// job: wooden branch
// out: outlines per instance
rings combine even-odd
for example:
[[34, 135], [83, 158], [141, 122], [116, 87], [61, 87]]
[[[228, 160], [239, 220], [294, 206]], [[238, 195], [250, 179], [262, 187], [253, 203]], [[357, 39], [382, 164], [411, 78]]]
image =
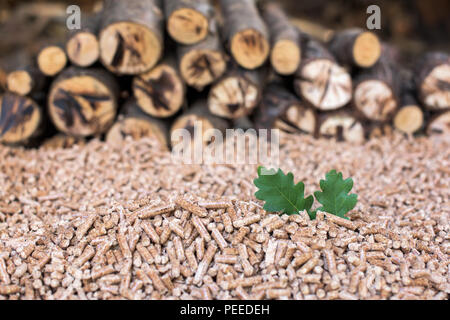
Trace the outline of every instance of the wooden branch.
[[378, 60], [381, 54], [381, 44], [377, 36], [373, 32], [364, 30], [357, 28], [353, 28], [334, 33], [328, 45], [329, 49], [334, 55], [339, 63], [348, 66], [365, 68], [372, 67]]
[[274, 68], [276, 72], [282, 75], [291, 75], [298, 69], [301, 59], [301, 36], [299, 30], [290, 23], [286, 15], [279, 5], [273, 2], [269, 2], [262, 6], [262, 15], [270, 32], [271, 48], [270, 59], [272, 67]]
[[185, 86], [179, 74], [175, 63], [174, 58], [168, 57], [154, 68], [147, 72], [134, 77], [132, 86], [137, 105], [146, 113], [157, 118], [165, 118], [173, 115], [180, 110], [184, 103], [185, 99]]
[[269, 54], [270, 49], [268, 32], [265, 23], [261, 18], [256, 7], [254, 0], [220, 0], [220, 3], [224, 19], [224, 35], [230, 51], [233, 57], [240, 66], [249, 69], [254, 69], [260, 67], [266, 60]]
[[450, 136], [450, 111], [443, 111], [433, 116], [428, 123], [426, 131], [428, 135], [438, 134], [444, 136]]
[[208, 34], [210, 21], [214, 15], [213, 8], [209, 0], [166, 0], [164, 3], [164, 8], [167, 25], [167, 30], [170, 36], [176, 41], [183, 44], [195, 44], [205, 39]]
[[329, 138], [334, 138], [338, 141], [345, 141], [359, 143], [363, 142], [365, 140], [364, 136], [365, 132], [362, 124], [350, 111], [346, 110], [340, 110], [319, 115], [319, 127], [318, 132], [319, 136]]
[[259, 106], [255, 111], [254, 120], [255, 127], [258, 129], [262, 128], [266, 129], [275, 128], [282, 130], [289, 133], [303, 133], [314, 134], [317, 127], [317, 116], [314, 110], [303, 103], [292, 93], [288, 91], [285, 87], [277, 83], [271, 83], [265, 87], [262, 100]]
[[294, 88], [297, 94], [314, 107], [320, 110], [333, 110], [338, 109], [344, 106], [351, 100], [352, 94], [352, 80], [349, 74], [345, 69], [338, 65], [333, 57], [324, 46], [317, 41], [309, 39], [303, 49], [302, 63], [296, 73], [296, 77], [294, 83]]
[[208, 106], [211, 113], [224, 118], [234, 119], [249, 115], [258, 104], [262, 95], [262, 89], [266, 80], [266, 70], [264, 67], [254, 70], [248, 70], [235, 66], [230, 66], [228, 72], [217, 82], [212, 87], [208, 96]]
[[42, 131], [43, 115], [42, 110], [32, 98], [17, 95], [10, 93], [5, 93], [0, 98], [0, 142], [7, 144], [26, 144], [39, 135]]
[[179, 45], [177, 52], [180, 72], [182, 77], [188, 85], [200, 91], [206, 86], [212, 83], [224, 74], [226, 67], [226, 60], [219, 37], [217, 28], [213, 19], [209, 21], [210, 29], [206, 39], [193, 45]]
[[51, 77], [55, 76], [62, 71], [65, 67], [67, 63], [67, 58], [66, 54], [62, 45], [56, 44], [45, 45], [37, 54], [37, 63], [40, 71], [45, 75]]
[[399, 74], [399, 70], [387, 59], [383, 56], [372, 68], [362, 70], [356, 77], [354, 81], [354, 105], [359, 112], [366, 118], [373, 121], [385, 122], [391, 119], [399, 106], [400, 83]]
[[153, 118], [143, 112], [136, 103], [136, 99], [130, 99], [125, 102], [122, 108], [121, 114], [119, 118], [109, 130], [106, 136], [106, 141], [115, 146], [123, 146], [125, 139], [129, 136], [134, 140], [138, 140], [145, 137], [150, 137], [156, 140], [163, 148], [167, 150], [168, 144], [168, 128], [164, 122], [158, 119]]
[[415, 70], [416, 83], [419, 99], [428, 110], [442, 110], [450, 108], [450, 55], [439, 52], [432, 52], [426, 54], [417, 62]]
[[201, 141], [204, 146], [208, 145], [212, 142], [213, 136], [210, 129], [216, 129], [224, 133], [229, 126], [226, 121], [210, 113], [207, 106], [206, 100], [201, 99], [197, 101], [191, 106], [189, 110], [182, 114], [174, 123], [170, 131], [171, 135], [171, 145], [174, 146], [181, 142], [173, 138], [173, 132], [178, 129], [186, 129], [190, 134], [192, 143], [194, 142], [195, 134], [195, 128], [199, 128], [196, 130], [201, 130]]
[[97, 35], [101, 17], [100, 14], [94, 14], [89, 16], [82, 16], [81, 29], [69, 32], [68, 38], [66, 42], [66, 50], [68, 58], [74, 65], [82, 67], [88, 67], [95, 63], [99, 59], [100, 51]]
[[57, 129], [69, 135], [79, 137], [94, 135], [105, 132], [113, 123], [117, 110], [117, 103], [118, 87], [115, 78], [105, 71], [101, 69], [84, 69], [71, 67], [59, 75], [53, 82], [49, 93], [48, 106], [50, 116]]
[[157, 63], [163, 52], [164, 41], [163, 36], [163, 17], [160, 0], [105, 0], [99, 37], [100, 49], [100, 58], [105, 67], [115, 73], [133, 75], [148, 71]]

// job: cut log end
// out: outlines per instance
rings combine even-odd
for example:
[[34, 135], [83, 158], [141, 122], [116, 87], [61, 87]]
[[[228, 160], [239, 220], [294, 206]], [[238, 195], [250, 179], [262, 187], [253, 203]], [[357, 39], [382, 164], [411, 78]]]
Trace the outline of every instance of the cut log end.
[[171, 116], [180, 110], [184, 101], [184, 86], [176, 70], [172, 67], [165, 64], [161, 64], [146, 73], [140, 75], [133, 80], [133, 92], [139, 106], [144, 112], [158, 118], [163, 118]]
[[58, 134], [46, 140], [42, 145], [43, 148], [52, 150], [59, 149], [65, 149], [73, 147], [75, 145], [79, 145], [81, 146], [85, 144], [85, 140], [81, 138], [78, 138], [70, 136], [63, 134]]
[[175, 130], [184, 129], [189, 134], [191, 139], [189, 142], [192, 147], [195, 137], [195, 128], [201, 129], [201, 132], [198, 133], [201, 134], [201, 141], [202, 145], [206, 146], [213, 142], [214, 138], [213, 129], [215, 128], [212, 122], [206, 117], [202, 117], [201, 115], [193, 114], [190, 114], [182, 116], [176, 120], [171, 129], [171, 145], [174, 146], [186, 141], [182, 140], [182, 139], [178, 134], [174, 134]]
[[349, 114], [342, 114], [326, 115], [326, 119], [321, 122], [319, 130], [319, 135], [328, 138], [333, 137], [340, 141], [345, 141], [358, 143], [362, 143], [364, 140], [364, 129], [361, 123]]
[[398, 104], [391, 87], [386, 84], [385, 82], [377, 80], [367, 80], [362, 82], [355, 88], [354, 97], [355, 106], [367, 119], [375, 121], [387, 121], [396, 110]]
[[7, 75], [6, 81], [8, 90], [16, 94], [24, 96], [30, 93], [33, 87], [33, 80], [29, 72], [22, 70], [18, 70], [12, 72]]
[[163, 48], [160, 38], [150, 29], [140, 24], [131, 22], [120, 22], [111, 24], [101, 31], [100, 36], [100, 56], [103, 63], [109, 70], [116, 73], [133, 75], [148, 71], [155, 65], [161, 56]]
[[300, 95], [316, 108], [322, 110], [332, 110], [340, 108], [347, 104], [351, 100], [352, 94], [352, 81], [350, 76], [346, 70], [335, 63], [335, 62], [328, 59], [315, 59], [305, 64], [301, 69], [300, 78], [296, 80], [298, 84], [296, 89], [300, 89]]
[[269, 54], [270, 47], [268, 41], [261, 33], [256, 30], [252, 29], [246, 29], [236, 33], [231, 40], [231, 52], [234, 58], [238, 64], [247, 69], [254, 69], [261, 66], [266, 60]]
[[202, 40], [207, 36], [209, 23], [207, 18], [202, 14], [196, 10], [189, 8], [181, 8], [174, 11], [170, 16], [167, 21], [167, 29], [170, 36], [176, 41], [183, 44], [194, 44]]
[[442, 64], [435, 67], [426, 77], [421, 85], [421, 93], [424, 104], [430, 109], [435, 110], [439, 110], [446, 109], [450, 107], [450, 64]]
[[224, 55], [220, 51], [205, 49], [198, 49], [190, 51], [183, 55], [180, 62], [180, 72], [183, 78], [189, 86], [191, 86], [201, 91], [206, 86], [212, 83], [224, 73], [226, 68], [226, 63]]
[[106, 136], [106, 141], [111, 144], [117, 146], [121, 146], [129, 135], [133, 140], [138, 140], [147, 137], [153, 138], [165, 149], [167, 149], [167, 140], [165, 134], [161, 130], [159, 126], [146, 119], [133, 117], [125, 117], [114, 124], [108, 132]]
[[435, 135], [437, 134], [446, 136], [450, 136], [450, 111], [446, 111], [438, 115], [431, 120], [428, 125], [427, 130], [427, 134], [431, 135]]
[[208, 102], [208, 106], [211, 113], [218, 116], [230, 119], [234, 119], [242, 117], [251, 113], [251, 111], [255, 108], [259, 101], [260, 95], [259, 88], [244, 78], [237, 76], [231, 76], [223, 79], [213, 86], [209, 94]]
[[25, 142], [31, 138], [38, 130], [42, 120], [42, 116], [40, 108], [32, 99], [16, 95], [9, 93], [0, 96], [0, 142], [8, 144], [16, 144]]
[[49, 93], [49, 112], [53, 122], [58, 129], [67, 134], [78, 137], [88, 136], [103, 133], [112, 123], [116, 114], [117, 104], [115, 93], [104, 83], [95, 77], [88, 75], [77, 75], [58, 81], [56, 80]]
[[44, 75], [49, 76], [54, 76], [63, 70], [67, 63], [67, 58], [66, 54], [62, 48], [58, 46], [48, 46], [43, 49], [39, 52], [37, 60], [39, 68]]
[[373, 66], [378, 60], [381, 54], [381, 44], [377, 36], [371, 32], [365, 31], [367, 32], [363, 32], [356, 37], [353, 47], [353, 57], [356, 64], [357, 65], [365, 68]]
[[412, 134], [416, 132], [422, 128], [424, 121], [424, 117], [423, 112], [419, 106], [415, 105], [408, 105], [403, 107], [398, 111], [393, 120], [395, 128], [396, 128], [400, 131], [408, 134]]
[[301, 51], [298, 45], [290, 40], [278, 40], [274, 45], [272, 49], [270, 59], [271, 59], [271, 63], [276, 72], [282, 75], [288, 75], [292, 74], [297, 70], [301, 60]]
[[287, 109], [283, 118], [275, 120], [275, 127], [281, 130], [292, 133], [296, 133], [299, 131], [310, 134], [314, 133], [316, 129], [316, 116], [314, 112], [309, 108], [304, 107], [300, 104], [291, 104]]
[[87, 67], [91, 65], [97, 61], [99, 57], [100, 53], [99, 45], [97, 37], [93, 34], [89, 32], [79, 32], [69, 39], [66, 45], [66, 49], [69, 60], [74, 64], [81, 67]]

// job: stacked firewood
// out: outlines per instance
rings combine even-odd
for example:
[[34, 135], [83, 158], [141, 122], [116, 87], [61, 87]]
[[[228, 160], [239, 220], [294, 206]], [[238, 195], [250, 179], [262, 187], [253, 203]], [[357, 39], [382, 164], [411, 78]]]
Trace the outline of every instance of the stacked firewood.
[[[7, 144], [29, 144], [42, 139], [51, 126], [60, 132], [48, 144], [61, 146], [90, 137], [103, 137], [114, 143], [119, 143], [127, 136], [138, 137], [153, 136], [169, 147], [171, 131], [184, 127], [193, 133], [196, 120], [202, 124], [203, 133], [212, 128], [222, 130], [233, 127], [274, 128], [293, 133], [303, 133], [359, 143], [371, 136], [384, 133], [392, 127], [409, 135], [417, 133], [450, 133], [450, 55], [439, 52], [426, 53], [415, 65], [414, 71], [405, 68], [395, 48], [381, 41], [375, 33], [357, 28], [331, 32], [319, 36], [297, 26], [275, 2], [248, 0], [105, 0], [100, 12], [82, 16], [82, 29], [67, 32], [65, 43], [48, 43], [32, 55], [15, 55], [0, 65], [0, 85], [4, 91], [0, 97], [0, 141]], [[204, 143], [209, 143], [210, 137], [203, 136]]]

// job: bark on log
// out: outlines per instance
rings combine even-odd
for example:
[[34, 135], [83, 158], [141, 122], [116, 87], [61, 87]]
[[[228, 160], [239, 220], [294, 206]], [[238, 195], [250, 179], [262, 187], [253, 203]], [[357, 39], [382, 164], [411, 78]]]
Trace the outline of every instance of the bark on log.
[[157, 63], [163, 52], [164, 41], [163, 36], [163, 17], [160, 0], [105, 0], [99, 37], [100, 51], [100, 58], [105, 67], [115, 73], [133, 75], [148, 71]]
[[339, 63], [348, 66], [365, 68], [372, 67], [378, 60], [381, 54], [381, 44], [379, 39], [373, 32], [364, 30], [357, 28], [353, 28], [334, 33], [328, 45], [330, 50], [336, 58]]
[[428, 135], [438, 134], [440, 135], [449, 137], [450, 135], [450, 111], [444, 111], [442, 112], [437, 114], [432, 117], [428, 123], [426, 131]]
[[167, 25], [167, 30], [170, 36], [176, 41], [183, 44], [195, 44], [205, 39], [208, 34], [210, 21], [215, 13], [209, 0], [166, 0], [164, 3], [164, 8]]
[[[194, 143], [194, 138], [200, 139], [203, 146], [209, 145], [213, 139], [213, 135], [210, 129], [217, 129], [223, 133], [229, 127], [227, 121], [216, 116], [210, 113], [208, 109], [206, 100], [201, 99], [197, 101], [191, 106], [189, 110], [184, 113], [178, 118], [176, 120], [172, 126], [170, 131], [171, 135], [171, 143], [172, 147], [182, 142], [174, 134], [175, 130], [180, 129], [185, 129], [190, 135], [191, 140], [190, 143]], [[199, 133], [202, 136], [198, 136]]]
[[339, 109], [344, 106], [351, 100], [352, 94], [352, 80], [348, 72], [343, 67], [339, 66], [331, 54], [322, 44], [315, 40], [309, 39], [303, 49], [302, 63], [296, 73], [296, 78], [294, 82], [294, 88], [297, 94], [314, 107], [322, 111]]
[[55, 76], [62, 71], [65, 67], [67, 63], [67, 56], [62, 45], [56, 44], [50, 44], [45, 46], [37, 53], [37, 63], [40, 70], [44, 75], [51, 77]]
[[377, 63], [371, 68], [362, 70], [356, 77], [354, 81], [354, 106], [365, 118], [373, 121], [384, 122], [391, 120], [399, 106], [400, 82], [399, 71], [386, 57], [381, 57]]
[[317, 124], [317, 116], [314, 110], [303, 103], [292, 93], [288, 91], [285, 87], [277, 83], [270, 83], [264, 90], [263, 97], [259, 106], [255, 111], [254, 120], [254, 124], [257, 129], [263, 128], [266, 129], [276, 128], [289, 133], [302, 133], [313, 134], [316, 132]]
[[228, 72], [212, 86], [208, 96], [208, 107], [211, 113], [217, 116], [230, 119], [236, 119], [250, 114], [258, 104], [261, 98], [263, 89], [266, 79], [266, 70], [264, 67], [254, 70], [248, 70], [235, 66], [230, 66]]
[[50, 116], [57, 129], [69, 135], [79, 137], [94, 135], [103, 133], [110, 127], [114, 120], [117, 110], [117, 96], [119, 91], [115, 78], [103, 69], [84, 69], [71, 67], [59, 75], [52, 84], [49, 94], [48, 106]]
[[21, 144], [23, 145], [28, 143], [42, 132], [42, 125], [44, 121], [43, 111], [40, 106], [38, 106], [36, 102], [30, 98], [17, 95], [10, 93], [6, 93], [0, 96], [0, 142], [7, 144]]
[[81, 25], [81, 29], [72, 31], [69, 34], [66, 43], [66, 50], [68, 58], [74, 65], [82, 67], [88, 67], [94, 64], [99, 59], [100, 51], [99, 42], [97, 36], [101, 17], [100, 14], [93, 14], [82, 18]]
[[277, 3], [271, 2], [262, 5], [262, 15], [269, 29], [271, 45], [270, 60], [272, 65], [276, 72], [282, 75], [291, 75], [298, 69], [301, 59], [301, 35], [299, 30], [290, 23], [285, 13]]
[[318, 134], [320, 137], [333, 138], [337, 139], [337, 141], [345, 141], [358, 143], [362, 143], [365, 139], [365, 133], [363, 125], [350, 111], [346, 110], [340, 110], [319, 115], [319, 123]]
[[205, 40], [192, 45], [179, 45], [177, 52], [179, 64], [179, 69], [182, 77], [188, 85], [200, 91], [206, 86], [212, 83], [222, 76], [226, 68], [226, 59], [214, 20], [210, 20], [210, 27], [209, 32]]
[[420, 101], [422, 102], [427, 109], [437, 111], [450, 108], [450, 55], [439, 52], [433, 52], [425, 54], [416, 65], [415, 73], [416, 85]]
[[233, 57], [240, 66], [249, 69], [254, 69], [260, 67], [266, 60], [269, 54], [270, 47], [269, 42], [269, 37], [267, 28], [264, 22], [261, 18], [256, 7], [254, 0], [220, 0], [220, 4], [224, 20], [224, 35], [230, 51]]
[[158, 119], [153, 118], [142, 111], [137, 104], [135, 99], [128, 99], [122, 108], [121, 114], [119, 118], [109, 130], [106, 136], [106, 141], [115, 146], [123, 146], [125, 139], [129, 136], [134, 140], [138, 140], [145, 137], [149, 137], [156, 140], [163, 149], [167, 150], [168, 146], [168, 129], [165, 123]]
[[174, 58], [168, 57], [154, 68], [147, 72], [134, 77], [132, 86], [137, 105], [146, 113], [157, 118], [165, 118], [173, 115], [179, 111], [183, 105], [185, 100], [185, 86], [178, 72]]

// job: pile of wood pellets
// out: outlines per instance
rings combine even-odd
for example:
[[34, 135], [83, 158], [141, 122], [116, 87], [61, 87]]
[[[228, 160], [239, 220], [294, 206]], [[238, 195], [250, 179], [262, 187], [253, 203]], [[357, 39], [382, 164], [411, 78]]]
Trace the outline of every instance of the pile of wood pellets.
[[353, 192], [358, 194], [358, 205], [349, 213], [350, 221], [320, 212], [312, 222], [306, 214], [286, 216], [262, 210], [263, 203], [254, 198], [256, 165], [182, 165], [173, 163], [170, 154], [150, 139], [130, 141], [119, 148], [94, 139], [85, 145], [75, 145], [65, 149], [42, 148], [33, 150], [5, 147], [0, 149], [0, 299], [308, 299], [448, 299], [449, 290], [450, 141], [448, 136], [408, 139], [398, 134], [373, 139], [363, 145], [282, 134], [280, 154], [283, 172], [292, 171], [297, 181], [305, 181], [306, 194], [310, 194], [327, 171], [337, 168], [355, 181]]

